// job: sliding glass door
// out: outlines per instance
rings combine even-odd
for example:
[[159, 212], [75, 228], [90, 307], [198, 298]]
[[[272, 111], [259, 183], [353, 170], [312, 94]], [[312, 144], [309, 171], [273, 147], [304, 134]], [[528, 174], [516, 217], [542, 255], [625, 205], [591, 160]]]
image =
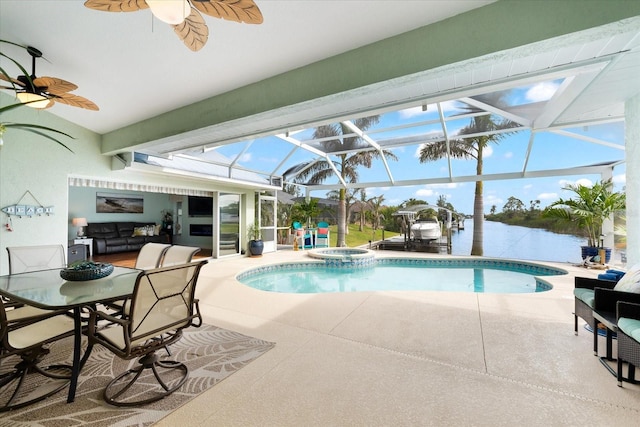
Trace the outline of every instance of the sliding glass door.
[[232, 255], [240, 253], [240, 246], [239, 242], [240, 236], [240, 195], [234, 194], [220, 193], [219, 198], [219, 234], [218, 238], [219, 252], [219, 256]]

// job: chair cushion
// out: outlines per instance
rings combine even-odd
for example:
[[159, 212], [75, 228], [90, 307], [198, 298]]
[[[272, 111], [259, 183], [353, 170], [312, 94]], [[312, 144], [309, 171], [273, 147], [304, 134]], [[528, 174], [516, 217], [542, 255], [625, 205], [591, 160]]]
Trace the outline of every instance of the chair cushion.
[[621, 317], [618, 321], [618, 328], [626, 334], [640, 343], [640, 320], [636, 319], [626, 318]]
[[329, 229], [327, 228], [318, 228], [317, 233], [319, 235], [327, 236]]
[[614, 288], [614, 290], [618, 291], [622, 291], [636, 293], [640, 293], [640, 262], [629, 269], [625, 274], [618, 282]]
[[574, 291], [574, 296], [585, 303], [586, 304], [591, 307], [594, 307], [594, 290], [590, 289], [580, 288], [575, 288]]

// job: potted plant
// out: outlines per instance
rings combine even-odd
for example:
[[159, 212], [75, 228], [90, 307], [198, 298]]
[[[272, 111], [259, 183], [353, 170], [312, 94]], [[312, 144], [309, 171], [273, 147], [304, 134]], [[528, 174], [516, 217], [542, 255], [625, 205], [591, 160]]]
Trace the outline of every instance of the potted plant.
[[248, 227], [247, 234], [249, 238], [249, 251], [251, 256], [261, 256], [264, 248], [264, 244], [261, 238], [261, 233], [259, 225], [257, 221], [256, 221]]
[[[626, 209], [626, 197], [624, 193], [613, 192], [613, 184], [610, 179], [605, 181], [597, 182], [591, 187], [580, 185], [568, 185], [562, 188], [571, 191], [577, 196], [566, 200], [561, 198], [548, 206], [543, 215], [577, 223], [587, 238], [587, 246], [582, 247], [582, 259], [597, 255], [603, 243], [601, 239], [603, 222], [614, 214]], [[606, 248], [606, 262], [610, 261], [611, 248]]]

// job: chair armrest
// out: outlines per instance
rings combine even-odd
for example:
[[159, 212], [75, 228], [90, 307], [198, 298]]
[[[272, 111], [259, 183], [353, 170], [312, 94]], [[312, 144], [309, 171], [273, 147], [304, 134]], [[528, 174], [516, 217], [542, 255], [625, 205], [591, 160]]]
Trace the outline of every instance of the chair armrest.
[[121, 317], [117, 317], [113, 316], [101, 311], [97, 311], [91, 310], [88, 324], [89, 334], [95, 335], [97, 329], [97, 325], [99, 320], [106, 320], [112, 324], [118, 324], [124, 327], [130, 320]]
[[602, 288], [595, 288], [594, 299], [594, 306], [593, 310], [599, 312], [607, 312], [616, 313], [616, 305], [618, 301], [631, 302], [629, 303], [640, 304], [640, 294], [628, 292], [618, 291]]
[[640, 320], [640, 304], [631, 303], [622, 301], [617, 302], [617, 319], [620, 319], [621, 317], [633, 319]]
[[617, 283], [616, 281], [598, 279], [594, 278], [579, 277], [575, 277], [575, 288], [595, 289], [596, 287], [601, 288], [609, 289], [613, 289]]

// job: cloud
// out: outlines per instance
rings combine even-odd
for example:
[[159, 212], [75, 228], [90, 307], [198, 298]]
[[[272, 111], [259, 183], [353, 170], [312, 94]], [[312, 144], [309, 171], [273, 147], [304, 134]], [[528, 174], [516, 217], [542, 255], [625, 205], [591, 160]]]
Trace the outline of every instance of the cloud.
[[488, 195], [484, 198], [484, 203], [485, 207], [490, 207], [493, 205], [497, 205], [495, 206], [500, 207], [504, 205], [504, 200], [492, 194]]
[[593, 182], [588, 179], [584, 178], [576, 181], [565, 180], [563, 179], [558, 182], [560, 186], [564, 188], [565, 187], [569, 185], [574, 185], [572, 186], [581, 185], [587, 187], [591, 187], [593, 186]]
[[613, 183], [616, 184], [624, 186], [626, 183], [626, 174], [621, 174], [619, 175], [614, 175], [612, 181], [613, 179]]
[[514, 154], [512, 153], [514, 152], [508, 152], [504, 154], [504, 158], [508, 159], [512, 158]]
[[553, 192], [551, 193], [540, 193], [537, 197], [538, 200], [554, 200], [559, 198], [558, 194]]
[[485, 146], [483, 150], [483, 158], [487, 158], [491, 156], [492, 156], [493, 152], [493, 148], [490, 146]]
[[242, 155], [239, 161], [244, 162], [250, 162], [252, 159], [252, 157], [251, 153], [246, 153]]
[[417, 116], [427, 114], [427, 111], [423, 111], [422, 106], [419, 106], [410, 108], [402, 110], [398, 112], [401, 119], [408, 119]]
[[425, 188], [424, 188], [416, 191], [416, 196], [425, 197], [430, 197], [434, 195], [435, 194], [434, 190]]
[[526, 190], [533, 188], [533, 184], [528, 184], [524, 186], [523, 189]]
[[550, 99], [555, 93], [559, 87], [559, 83], [549, 82], [543, 82], [537, 84], [533, 86], [525, 92], [525, 97], [528, 101], [535, 102], [546, 101]]

